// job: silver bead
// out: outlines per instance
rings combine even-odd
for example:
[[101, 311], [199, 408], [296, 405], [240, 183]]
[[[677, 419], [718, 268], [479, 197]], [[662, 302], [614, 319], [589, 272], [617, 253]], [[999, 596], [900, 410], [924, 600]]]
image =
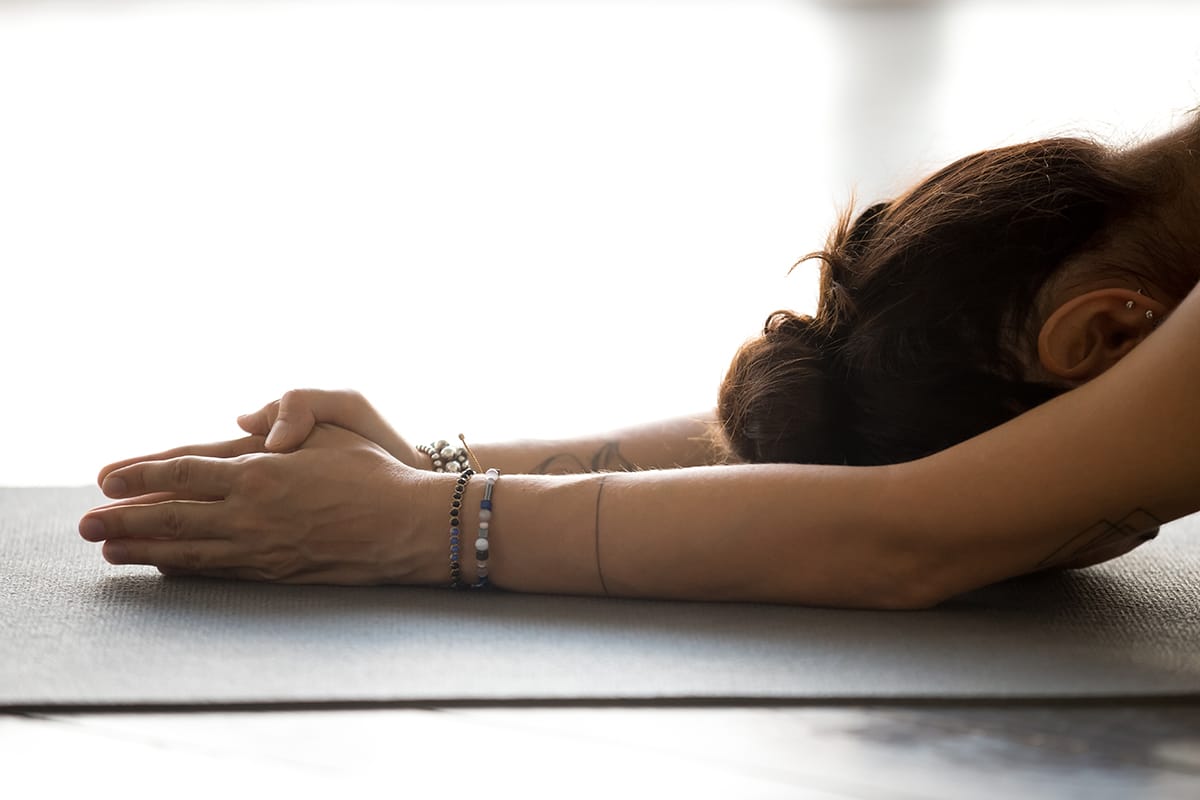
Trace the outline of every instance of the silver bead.
[[448, 461], [455, 458], [456, 454], [456, 449], [446, 444], [443, 445], [438, 452], [441, 458]]
[[475, 547], [477, 551], [486, 552], [489, 550], [489, 543], [488, 539], [484, 538], [478, 538], [475, 543]]
[[445, 470], [448, 472], [462, 473], [462, 469], [461, 465], [456, 461], [452, 460], [445, 463]]

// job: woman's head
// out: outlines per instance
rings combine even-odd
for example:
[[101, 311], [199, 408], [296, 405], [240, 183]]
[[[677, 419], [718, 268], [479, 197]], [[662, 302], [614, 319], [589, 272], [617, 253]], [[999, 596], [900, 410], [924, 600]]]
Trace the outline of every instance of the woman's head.
[[821, 261], [820, 299], [814, 318], [780, 310], [768, 318], [762, 335], [741, 347], [720, 390], [718, 412], [729, 449], [739, 460], [847, 464], [894, 463], [924, 456], [989, 429], [1099, 373], [1135, 345], [1200, 278], [1200, 182], [1196, 181], [1200, 123], [1152, 144], [1123, 153], [1083, 139], [1056, 138], [978, 153], [942, 169], [896, 200], [871, 206], [855, 218], [845, 214], [823, 250], [806, 258]]

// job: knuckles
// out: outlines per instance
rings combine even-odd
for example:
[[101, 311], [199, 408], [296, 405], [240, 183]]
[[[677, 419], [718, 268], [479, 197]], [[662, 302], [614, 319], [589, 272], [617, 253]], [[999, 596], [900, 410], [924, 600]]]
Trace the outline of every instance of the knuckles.
[[306, 404], [306, 399], [303, 390], [290, 390], [283, 393], [280, 399], [270, 404], [269, 418], [272, 422], [280, 418], [289, 416], [297, 412], [301, 406]]
[[169, 462], [169, 482], [173, 488], [182, 489], [189, 487], [193, 472], [193, 466], [189, 458], [176, 458]]
[[260, 454], [255, 454], [244, 458], [234, 482], [234, 493], [260, 502], [278, 496], [286, 485], [281, 469], [276, 459]]
[[272, 404], [276, 417], [284, 407], [290, 415], [305, 410], [310, 411], [317, 407], [331, 408], [334, 413], [354, 413], [370, 408], [370, 403], [362, 393], [352, 389], [326, 390], [306, 388], [298, 388], [285, 391], [280, 399]]
[[182, 539], [186, 533], [187, 526], [184, 518], [178, 506], [172, 503], [164, 503], [161, 520], [161, 527], [164, 534], [173, 539]]
[[363, 394], [356, 390], [348, 389], [346, 390], [341, 390], [335, 393], [340, 399], [343, 405], [349, 409], [362, 409], [368, 407], [369, 403]]
[[263, 558], [257, 568], [264, 581], [279, 581], [290, 577], [295, 571], [293, 559], [280, 552], [276, 551], [268, 554]]
[[199, 572], [207, 566], [203, 557], [196, 545], [188, 544], [179, 551], [178, 568], [190, 572]]

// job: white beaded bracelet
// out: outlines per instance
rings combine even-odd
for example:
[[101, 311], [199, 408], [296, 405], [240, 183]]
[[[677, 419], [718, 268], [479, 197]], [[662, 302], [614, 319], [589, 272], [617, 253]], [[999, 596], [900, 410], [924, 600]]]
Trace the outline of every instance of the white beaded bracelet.
[[492, 499], [494, 487], [500, 473], [496, 468], [489, 468], [484, 474], [486, 481], [483, 498], [480, 503], [479, 520], [479, 530], [475, 545], [477, 564], [477, 581], [471, 586], [475, 589], [485, 589], [489, 587], [488, 563], [490, 547], [489, 542], [490, 522], [492, 518]]

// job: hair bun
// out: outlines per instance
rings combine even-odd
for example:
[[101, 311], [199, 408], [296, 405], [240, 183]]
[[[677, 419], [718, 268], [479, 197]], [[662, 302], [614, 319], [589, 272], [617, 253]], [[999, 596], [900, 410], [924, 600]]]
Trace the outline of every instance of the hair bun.
[[719, 392], [718, 413], [730, 451], [738, 458], [747, 462], [844, 464], [846, 460], [843, 417], [849, 404], [833, 353], [835, 345], [825, 325], [811, 317], [778, 310], [768, 317], [761, 336], [746, 343], [735, 356]]

